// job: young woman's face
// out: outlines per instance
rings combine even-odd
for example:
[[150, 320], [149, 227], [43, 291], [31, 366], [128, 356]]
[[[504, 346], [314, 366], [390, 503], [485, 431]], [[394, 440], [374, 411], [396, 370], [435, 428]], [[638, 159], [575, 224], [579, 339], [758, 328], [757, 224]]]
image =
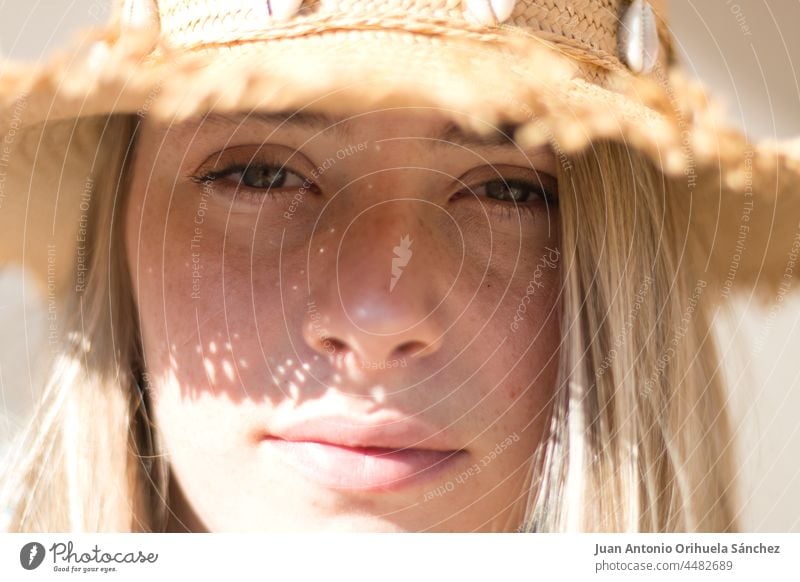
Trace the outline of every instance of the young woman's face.
[[139, 314], [154, 415], [175, 481], [173, 526], [207, 530], [512, 531], [520, 526], [529, 492], [531, 464], [547, 425], [558, 359], [559, 244], [554, 155], [545, 148], [523, 151], [497, 133], [481, 139], [461, 133], [446, 118], [429, 110], [372, 111], [342, 120], [315, 115], [215, 116], [171, 126], [146, 123], [139, 138], [125, 222], [126, 246]]

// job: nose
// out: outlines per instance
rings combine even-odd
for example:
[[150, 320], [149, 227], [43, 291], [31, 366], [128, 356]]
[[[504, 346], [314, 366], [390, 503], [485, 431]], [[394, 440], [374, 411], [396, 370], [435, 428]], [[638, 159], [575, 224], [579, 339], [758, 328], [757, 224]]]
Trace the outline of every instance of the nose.
[[379, 203], [344, 221], [341, 230], [334, 227], [313, 239], [308, 274], [311, 292], [302, 332], [306, 343], [321, 354], [352, 357], [365, 369], [408, 364], [407, 359], [429, 357], [440, 349], [445, 328], [439, 306], [447, 293], [445, 281], [437, 275], [436, 266], [447, 259], [437, 249], [432, 233], [425, 229], [425, 217], [442, 210], [428, 203], [412, 200], [395, 200]]

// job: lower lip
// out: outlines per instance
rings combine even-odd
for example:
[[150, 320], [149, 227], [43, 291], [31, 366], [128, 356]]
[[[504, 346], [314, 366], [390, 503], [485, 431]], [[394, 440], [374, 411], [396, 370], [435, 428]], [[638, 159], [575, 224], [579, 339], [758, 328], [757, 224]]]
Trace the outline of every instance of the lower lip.
[[402, 450], [371, 447], [348, 447], [313, 441], [290, 441], [269, 437], [264, 439], [263, 443], [278, 452], [285, 462], [310, 480], [328, 488], [356, 491], [393, 491], [426, 481], [449, 469], [466, 455], [466, 451], [438, 451], [422, 449], [406, 449]]

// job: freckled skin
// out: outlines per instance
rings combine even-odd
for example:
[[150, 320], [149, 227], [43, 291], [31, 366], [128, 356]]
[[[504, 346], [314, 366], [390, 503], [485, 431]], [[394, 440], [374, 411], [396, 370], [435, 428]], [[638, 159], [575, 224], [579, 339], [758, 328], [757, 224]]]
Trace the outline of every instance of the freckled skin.
[[[474, 189], [511, 171], [514, 178], [537, 182], [532, 168], [555, 176], [555, 158], [547, 151], [433, 145], [425, 138], [447, 121], [429, 111], [374, 111], [351, 120], [349, 137], [333, 130], [251, 120], [236, 124], [189, 122], [169, 128], [146, 123], [140, 136], [125, 220], [125, 236], [156, 420], [173, 472], [175, 515], [170, 528], [201, 530], [513, 531], [520, 524], [531, 457], [541, 442], [551, 406], [559, 341], [558, 321], [559, 265], [538, 269], [546, 248], [558, 248], [558, 210], [539, 203], [530, 214], [486, 196], [486, 189], [460, 198], [454, 194], [468, 186]], [[418, 417], [441, 432], [437, 436], [447, 449], [466, 449], [462, 462], [432, 481], [388, 493], [343, 493], [312, 483], [267, 455], [254, 436], [277, 420], [343, 411], [362, 418], [383, 411]], [[260, 154], [298, 174], [268, 195], [234, 196], [234, 179], [205, 185], [189, 178], [236, 163], [247, 165], [262, 142]], [[314, 188], [298, 194], [304, 178], [313, 177]], [[400, 275], [390, 291], [393, 272]], [[228, 148], [223, 160], [215, 155]]]

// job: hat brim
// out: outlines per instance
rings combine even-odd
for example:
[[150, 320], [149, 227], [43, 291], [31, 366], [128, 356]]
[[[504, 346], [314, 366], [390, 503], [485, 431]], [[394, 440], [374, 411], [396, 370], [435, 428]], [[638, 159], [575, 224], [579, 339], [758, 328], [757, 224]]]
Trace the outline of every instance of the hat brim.
[[[598, 139], [615, 140], [642, 151], [663, 173], [693, 181], [684, 203], [692, 205], [692, 221], [705, 246], [704, 257], [696, 257], [711, 281], [724, 285], [736, 260], [735, 289], [755, 291], [765, 300], [779, 291], [796, 235], [800, 204], [800, 162], [794, 153], [776, 146], [749, 144], [743, 135], [719, 122], [719, 112], [699, 89], [672, 70], [640, 79], [621, 73], [588, 80], [593, 68], [534, 36], [518, 36], [500, 44], [403, 31], [333, 30], [293, 38], [260, 40], [208, 46], [201, 50], [152, 53], [153, 36], [145, 32], [109, 40], [109, 31], [91, 29], [78, 38], [71, 49], [36, 67], [7, 62], [0, 65], [0, 135], [7, 136], [7, 160], [0, 212], [0, 228], [6, 234], [0, 261], [19, 261], [24, 252], [26, 265], [44, 282], [47, 266], [46, 241], [74, 241], [78, 227], [79, 201], [102, 130], [102, 117], [123, 112], [172, 122], [213, 111], [282, 111], [304, 109], [345, 115], [382, 107], [429, 107], [450, 115], [457, 123], [480, 134], [503, 122], [518, 126], [515, 139], [523, 148], [549, 143], [565, 154], [575, 153]], [[748, 204], [746, 245], [741, 245], [742, 217]], [[60, 125], [55, 120], [79, 120], [83, 123]]]

